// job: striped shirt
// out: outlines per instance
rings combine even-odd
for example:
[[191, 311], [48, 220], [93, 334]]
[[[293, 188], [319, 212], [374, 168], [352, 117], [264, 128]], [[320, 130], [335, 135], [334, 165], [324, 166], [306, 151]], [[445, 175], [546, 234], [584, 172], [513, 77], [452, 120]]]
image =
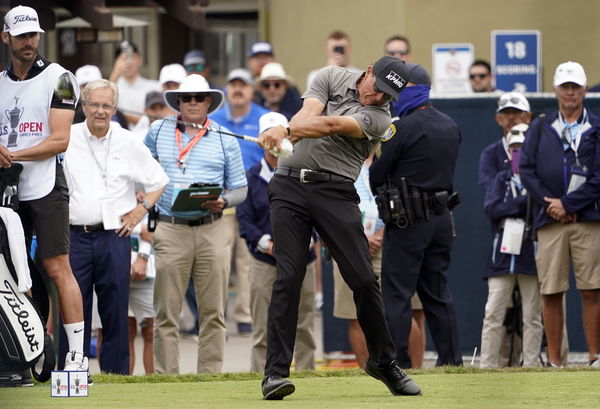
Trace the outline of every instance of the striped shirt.
[[[185, 183], [190, 184], [195, 182], [202, 183], [217, 184], [225, 189], [232, 190], [246, 186], [247, 182], [241, 154], [238, 142], [234, 137], [216, 132], [207, 132], [193, 148], [188, 155], [185, 167], [178, 167], [179, 149], [176, 140], [176, 125], [174, 121], [166, 119], [154, 121], [144, 139], [145, 145], [149, 148], [153, 156], [158, 159], [170, 180], [157, 204], [161, 215], [182, 217], [191, 219], [205, 216], [210, 213], [206, 211], [180, 212], [171, 212], [171, 206], [174, 200], [173, 193], [176, 184]], [[182, 131], [182, 146], [185, 147], [193, 137]], [[215, 122], [211, 122], [210, 127], [216, 129], [228, 130]]]

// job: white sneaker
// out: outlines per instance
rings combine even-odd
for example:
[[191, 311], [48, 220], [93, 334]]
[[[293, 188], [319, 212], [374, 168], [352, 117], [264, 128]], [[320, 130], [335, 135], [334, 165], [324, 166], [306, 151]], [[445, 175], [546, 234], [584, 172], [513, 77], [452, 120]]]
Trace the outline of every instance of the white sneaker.
[[590, 362], [589, 366], [596, 369], [600, 369], [600, 354], [596, 354], [594, 360]]
[[72, 351], [67, 353], [65, 360], [64, 371], [88, 371], [89, 366], [88, 365], [88, 358], [84, 357], [82, 353]]

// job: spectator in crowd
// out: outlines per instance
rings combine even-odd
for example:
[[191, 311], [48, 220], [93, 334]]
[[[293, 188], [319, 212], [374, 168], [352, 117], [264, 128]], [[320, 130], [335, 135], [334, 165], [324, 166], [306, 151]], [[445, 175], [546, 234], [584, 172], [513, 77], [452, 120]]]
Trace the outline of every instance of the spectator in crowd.
[[[488, 285], [488, 294], [482, 331], [480, 367], [485, 368], [500, 368], [507, 360], [501, 353], [506, 334], [505, 322], [508, 308], [513, 301], [520, 302], [521, 306], [512, 306], [522, 308], [522, 365], [526, 367], [535, 367], [540, 365], [540, 355], [543, 332], [539, 288], [534, 253], [534, 242], [529, 232], [531, 214], [527, 213], [528, 197], [519, 177], [519, 155], [521, 146], [525, 138], [524, 132], [528, 129], [527, 123], [521, 123], [511, 128], [505, 137], [511, 167], [507, 170], [500, 170], [485, 194], [484, 209], [492, 224], [494, 240], [485, 275]], [[529, 105], [522, 95], [514, 93], [508, 93], [500, 99], [499, 110], [515, 109], [529, 111]], [[513, 355], [510, 351], [518, 345], [511, 341], [509, 351], [509, 363]], [[519, 296], [514, 296], [515, 287]], [[506, 236], [512, 233], [516, 236]], [[511, 243], [515, 240], [521, 243]], [[511, 337], [517, 337], [514, 332]], [[519, 350], [516, 355], [521, 355]], [[514, 239], [518, 235], [520, 239]]]
[[434, 344], [438, 353], [437, 365], [462, 365], [462, 358], [458, 341], [458, 328], [453, 300], [448, 286], [447, 275], [453, 239], [453, 226], [450, 199], [453, 192], [453, 175], [462, 136], [456, 123], [433, 107], [429, 99], [431, 80], [426, 70], [418, 64], [406, 63], [409, 81], [399, 100], [398, 119], [393, 122], [381, 145], [381, 156], [374, 161], [370, 169], [370, 183], [372, 192], [378, 192], [391, 184], [401, 192], [410, 192], [401, 196], [404, 209], [410, 209], [405, 218], [391, 218], [386, 221], [382, 257], [382, 292], [388, 326], [397, 350], [397, 361], [402, 368], [410, 368], [412, 364], [408, 349], [412, 313], [410, 299], [416, 291], [419, 295]]
[[[224, 126], [231, 131], [238, 134], [253, 136], [258, 136], [259, 124], [260, 117], [269, 111], [252, 101], [254, 89], [254, 82], [249, 71], [241, 68], [232, 70], [229, 74], [226, 89], [226, 102], [223, 107], [209, 116], [213, 120]], [[252, 321], [250, 311], [250, 287], [248, 279], [248, 269], [251, 257], [245, 242], [240, 236], [238, 224], [235, 215], [235, 207], [224, 210], [224, 221], [230, 234], [230, 243], [234, 270], [236, 274], [236, 296], [234, 310], [234, 318], [237, 324], [238, 332], [242, 334], [250, 334], [252, 330]], [[263, 149], [256, 143], [238, 139], [246, 171], [260, 162], [263, 155]]]
[[[248, 186], [248, 198], [237, 207], [236, 215], [240, 226], [240, 234], [245, 240], [252, 256], [249, 269], [253, 329], [252, 334], [251, 371], [260, 373], [265, 369], [267, 342], [267, 314], [274, 282], [277, 276], [276, 261], [273, 255], [273, 235], [269, 215], [268, 184], [273, 175], [279, 159], [266, 150], [264, 158], [247, 172]], [[313, 334], [315, 282], [315, 253], [312, 247], [307, 254], [306, 274], [303, 282], [300, 296], [299, 317], [297, 326], [295, 348], [296, 370], [315, 370], [314, 354], [316, 346]], [[263, 115], [260, 120], [260, 133], [274, 126], [287, 125], [287, 119], [281, 114], [272, 112]]]
[[[326, 66], [335, 66], [345, 68], [354, 71], [361, 71], [358, 68], [350, 66], [349, 62], [352, 50], [350, 44], [350, 37], [342, 31], [336, 30], [329, 34], [326, 41], [325, 48], [327, 59]], [[310, 86], [319, 69], [315, 69], [308, 74], [307, 79], [307, 90]]]
[[[118, 92], [115, 84], [104, 80], [96, 80], [87, 84], [83, 91], [85, 122], [72, 126], [70, 143], [65, 155], [65, 171], [69, 188], [70, 204], [69, 208], [70, 220], [71, 264], [83, 297], [86, 322], [91, 322], [93, 287], [98, 297], [98, 310], [102, 323], [102, 353], [100, 359], [100, 369], [107, 373], [130, 374], [127, 313], [131, 263], [130, 236], [132, 230], [159, 198], [168, 180], [167, 176], [145, 146], [130, 132], [110, 120], [115, 111], [118, 99]], [[146, 199], [141, 203], [136, 202], [135, 183], [141, 184], [146, 192]], [[87, 324], [84, 330], [85, 352], [89, 353], [91, 327]], [[66, 344], [61, 342], [61, 351], [66, 351]]]
[[191, 74], [198, 74], [203, 76], [210, 83], [209, 79], [211, 71], [209, 62], [205, 54], [202, 50], [197, 49], [193, 49], [186, 53], [183, 59], [183, 65], [188, 75]]
[[254, 79], [259, 76], [264, 66], [269, 63], [275, 62], [274, 54], [272, 46], [269, 42], [264, 41], [260, 41], [252, 44], [248, 52], [247, 67], [251, 74]]
[[[197, 74], [191, 74], [184, 79], [179, 89], [165, 92], [165, 99], [169, 107], [179, 112], [182, 122], [175, 122], [176, 116], [156, 121], [152, 124], [145, 139], [146, 145], [165, 170], [170, 180], [157, 205], [159, 213], [153, 244], [155, 249], [156, 271], [154, 302], [155, 317], [154, 336], [154, 360], [156, 373], [179, 373], [179, 316], [182, 310], [182, 304], [191, 274], [194, 279], [198, 309], [200, 313], [200, 324], [197, 368], [198, 372], [219, 372], [222, 367], [226, 332], [224, 316], [231, 254], [229, 245], [230, 235], [222, 218], [222, 209], [240, 204], [246, 197], [247, 185], [240, 148], [235, 138], [218, 132], [220, 125], [207, 117], [223, 103], [223, 91], [210, 88], [205, 78]], [[171, 208], [179, 191], [194, 183], [219, 185], [225, 192], [216, 199], [204, 201], [196, 211], [176, 211]], [[200, 130], [184, 122], [204, 125]]]
[[143, 140], [149, 128], [151, 123], [158, 119], [160, 119], [173, 114], [173, 111], [167, 106], [162, 93], [158, 91], [149, 91], [145, 98], [145, 104], [144, 115], [138, 122], [132, 130], [132, 132], [138, 136]]
[[274, 62], [269, 63], [264, 66], [258, 79], [258, 87], [261, 97], [259, 103], [269, 110], [283, 114], [289, 121], [298, 112], [302, 105], [301, 97], [295, 88], [291, 86], [290, 78], [286, 74], [281, 64]]
[[471, 65], [469, 69], [469, 79], [472, 90], [477, 93], [480, 92], [493, 92], [494, 90], [492, 74], [491, 67], [487, 61], [483, 60], [475, 60]]
[[587, 79], [583, 67], [578, 63], [569, 61], [558, 66], [554, 75], [553, 83], [559, 111], [533, 121], [521, 150], [520, 170], [523, 183], [533, 200], [534, 225], [539, 243], [536, 259], [542, 297], [542, 310], [547, 344], [548, 362], [550, 366], [561, 366], [560, 350], [564, 317], [563, 306], [564, 293], [568, 290], [570, 264], [574, 270], [576, 286], [582, 296], [583, 326], [588, 348], [590, 366], [600, 368], [600, 254], [598, 250], [600, 243], [600, 213], [598, 206], [600, 183], [600, 119], [585, 108], [584, 101], [587, 90]]
[[410, 62], [411, 58], [411, 50], [410, 43], [407, 37], [400, 35], [394, 35], [389, 37], [384, 44], [384, 54], [398, 58], [406, 62]]
[[[137, 135], [144, 137], [151, 123], [155, 120], [171, 115], [175, 115], [177, 113], [167, 106], [161, 93], [162, 92], [156, 91], [149, 91], [145, 96], [145, 102], [144, 115], [140, 117], [136, 125], [130, 130]], [[170, 64], [162, 67], [159, 76], [159, 84], [162, 91], [174, 90], [178, 89], [180, 84], [187, 75], [185, 68], [179, 64]]]
[[[25, 134], [17, 126], [10, 133], [6, 132], [0, 140], [0, 166], [7, 168], [14, 163], [20, 163], [24, 166], [19, 178], [18, 194], [20, 202], [19, 212], [28, 249], [30, 248], [34, 230], [37, 238], [37, 252], [48, 275], [56, 287], [64, 331], [61, 338], [67, 337], [69, 352], [64, 361], [59, 360], [59, 366], [69, 371], [77, 370], [88, 371], [88, 358], [84, 357], [83, 333], [84, 321], [81, 292], [73, 275], [69, 260], [68, 217], [68, 201], [65, 177], [57, 156], [67, 149], [70, 136], [70, 129], [79, 95], [79, 91], [73, 74], [62, 67], [43, 58], [38, 51], [42, 30], [39, 24], [38, 14], [32, 7], [18, 6], [8, 11], [4, 18], [2, 41], [7, 45], [10, 64], [0, 77], [0, 109], [6, 115], [15, 109], [21, 124], [35, 125], [35, 129], [30, 129]], [[32, 386], [31, 374], [27, 371], [23, 374], [12, 374], [15, 386]], [[47, 300], [47, 294], [42, 294], [41, 299]]]
[[150, 91], [161, 89], [157, 81], [145, 78], [140, 73], [140, 69], [142, 62], [142, 58], [136, 45], [128, 41], [122, 41], [115, 51], [115, 62], [109, 80], [116, 84], [120, 95], [118, 108], [123, 111], [129, 123], [130, 130], [138, 122], [144, 109], [145, 96]]
[[[86, 65], [76, 69], [75, 76], [80, 89], [80, 93], [82, 92], [85, 86], [88, 83], [94, 80], [102, 79], [102, 75], [100, 70], [97, 66], [91, 65]], [[76, 124], [85, 121], [85, 115], [83, 111], [83, 101], [80, 101], [76, 109], [73, 124]], [[117, 110], [112, 120], [118, 122], [123, 127], [128, 127], [128, 123], [126, 117], [121, 111]]]

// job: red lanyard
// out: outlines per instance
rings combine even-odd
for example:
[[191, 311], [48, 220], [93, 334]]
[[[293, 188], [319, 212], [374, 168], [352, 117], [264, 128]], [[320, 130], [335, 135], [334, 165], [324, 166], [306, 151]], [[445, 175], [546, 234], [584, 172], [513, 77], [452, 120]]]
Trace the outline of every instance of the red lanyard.
[[196, 135], [190, 141], [185, 148], [183, 148], [182, 141], [182, 133], [180, 129], [176, 127], [176, 141], [180, 152], [177, 163], [178, 167], [184, 167], [187, 160], [187, 155], [206, 133], [210, 124], [210, 120], [207, 118], [206, 122]]

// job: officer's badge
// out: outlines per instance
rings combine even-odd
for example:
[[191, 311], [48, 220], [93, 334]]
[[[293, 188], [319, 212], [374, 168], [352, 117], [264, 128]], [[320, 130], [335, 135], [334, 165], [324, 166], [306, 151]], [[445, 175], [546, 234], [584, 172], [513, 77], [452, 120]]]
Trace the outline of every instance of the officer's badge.
[[390, 140], [396, 133], [396, 128], [394, 124], [390, 124], [390, 125], [383, 138], [382, 139], [383, 142], [386, 142]]

